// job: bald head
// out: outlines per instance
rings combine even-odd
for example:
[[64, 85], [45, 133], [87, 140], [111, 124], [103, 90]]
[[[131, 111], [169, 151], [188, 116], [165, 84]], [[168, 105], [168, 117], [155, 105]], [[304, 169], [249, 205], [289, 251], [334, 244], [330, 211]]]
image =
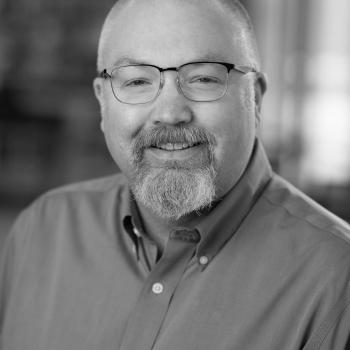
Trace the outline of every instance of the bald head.
[[[260, 61], [254, 32], [249, 15], [241, 3], [237, 0], [208, 0], [208, 5], [215, 8], [228, 18], [232, 26], [232, 40], [237, 48], [239, 46], [245, 61], [236, 63], [251, 66], [257, 70], [260, 70]], [[136, 0], [117, 0], [105, 19], [100, 36], [98, 48], [97, 66], [98, 72], [106, 68], [105, 57], [105, 53], [109, 47], [108, 40], [111, 36], [111, 32], [113, 29], [113, 24], [117, 19], [118, 15], [124, 7], [132, 5]], [[174, 2], [178, 2], [180, 7], [183, 0], [173, 0]]]
[[230, 17], [231, 22], [232, 26], [232, 40], [237, 41], [244, 52], [247, 60], [244, 64], [248, 64], [254, 68], [258, 71], [260, 71], [260, 61], [256, 38], [253, 26], [249, 15], [247, 11], [241, 3], [237, 0], [213, 0], [213, 3], [217, 5], [226, 15]]

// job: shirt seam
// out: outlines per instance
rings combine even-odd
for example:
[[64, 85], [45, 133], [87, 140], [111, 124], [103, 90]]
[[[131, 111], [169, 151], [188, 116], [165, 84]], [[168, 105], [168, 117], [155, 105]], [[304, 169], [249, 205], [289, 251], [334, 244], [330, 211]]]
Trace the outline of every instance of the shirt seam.
[[313, 227], [324, 232], [329, 234], [341, 240], [341, 241], [346, 243], [349, 248], [350, 246], [350, 242], [345, 238], [340, 235], [335, 231], [330, 230], [318, 225], [315, 223], [293, 213], [289, 209], [282, 205], [275, 202], [266, 196], [266, 194], [263, 194], [262, 197], [263, 198], [271, 204], [284, 210], [290, 215], [300, 221], [307, 223]]

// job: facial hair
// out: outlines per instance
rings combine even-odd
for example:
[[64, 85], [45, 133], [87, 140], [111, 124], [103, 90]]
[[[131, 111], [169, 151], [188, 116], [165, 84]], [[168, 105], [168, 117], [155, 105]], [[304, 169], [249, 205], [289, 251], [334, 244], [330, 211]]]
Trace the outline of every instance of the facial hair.
[[[136, 200], [153, 211], [158, 216], [167, 220], [177, 220], [193, 212], [198, 212], [211, 205], [215, 198], [216, 190], [216, 174], [214, 153], [215, 137], [202, 128], [191, 126], [160, 126], [140, 131], [133, 142], [133, 162], [134, 172], [131, 182], [131, 188]], [[204, 155], [200, 162], [191, 162], [191, 159], [182, 161], [174, 160], [165, 161], [163, 165], [155, 167], [144, 158], [144, 151], [150, 147], [157, 147], [168, 143], [174, 143], [178, 144], [185, 143], [192, 145], [200, 144], [203, 148]]]

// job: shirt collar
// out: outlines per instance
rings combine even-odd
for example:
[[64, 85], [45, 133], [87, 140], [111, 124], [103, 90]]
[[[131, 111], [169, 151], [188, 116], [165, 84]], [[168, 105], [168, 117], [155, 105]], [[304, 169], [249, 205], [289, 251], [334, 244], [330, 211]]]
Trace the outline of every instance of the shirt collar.
[[136, 204], [134, 197], [128, 189], [125, 199], [124, 197], [121, 203], [125, 203], [125, 206], [123, 206], [122, 219], [123, 217], [123, 225], [126, 232], [134, 248], [134, 253], [139, 261], [139, 239], [144, 236], [144, 231], [142, 223]]
[[[197, 246], [196, 255], [199, 262], [204, 257], [207, 264], [202, 264], [203, 268], [208, 264], [225, 244], [235, 233], [247, 215], [261, 193], [271, 178], [272, 171], [264, 150], [259, 140], [256, 140], [254, 148], [249, 164], [240, 179], [232, 189], [208, 212], [197, 217], [188, 229], [195, 230], [200, 234], [200, 241]], [[122, 199], [126, 205], [123, 208], [122, 216], [125, 229], [135, 248], [137, 254], [138, 246], [138, 240], [143, 234], [143, 228], [135, 201], [129, 191], [127, 198]]]

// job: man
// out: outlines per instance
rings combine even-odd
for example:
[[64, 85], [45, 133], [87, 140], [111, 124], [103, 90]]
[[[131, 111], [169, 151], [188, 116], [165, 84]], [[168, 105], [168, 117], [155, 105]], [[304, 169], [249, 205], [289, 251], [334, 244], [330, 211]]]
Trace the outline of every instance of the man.
[[109, 14], [102, 29], [98, 54], [98, 68], [101, 74], [93, 83], [101, 109], [101, 125], [110, 151], [123, 174], [69, 186], [45, 194], [21, 214], [8, 237], [2, 258], [1, 297], [0, 317], [2, 349], [7, 350], [149, 350], [193, 350], [197, 349], [238, 350], [342, 350], [350, 348], [350, 256], [349, 227], [272, 172], [256, 133], [262, 98], [265, 91], [265, 77], [261, 74], [255, 41], [247, 14], [236, 0], [119, 0]]

